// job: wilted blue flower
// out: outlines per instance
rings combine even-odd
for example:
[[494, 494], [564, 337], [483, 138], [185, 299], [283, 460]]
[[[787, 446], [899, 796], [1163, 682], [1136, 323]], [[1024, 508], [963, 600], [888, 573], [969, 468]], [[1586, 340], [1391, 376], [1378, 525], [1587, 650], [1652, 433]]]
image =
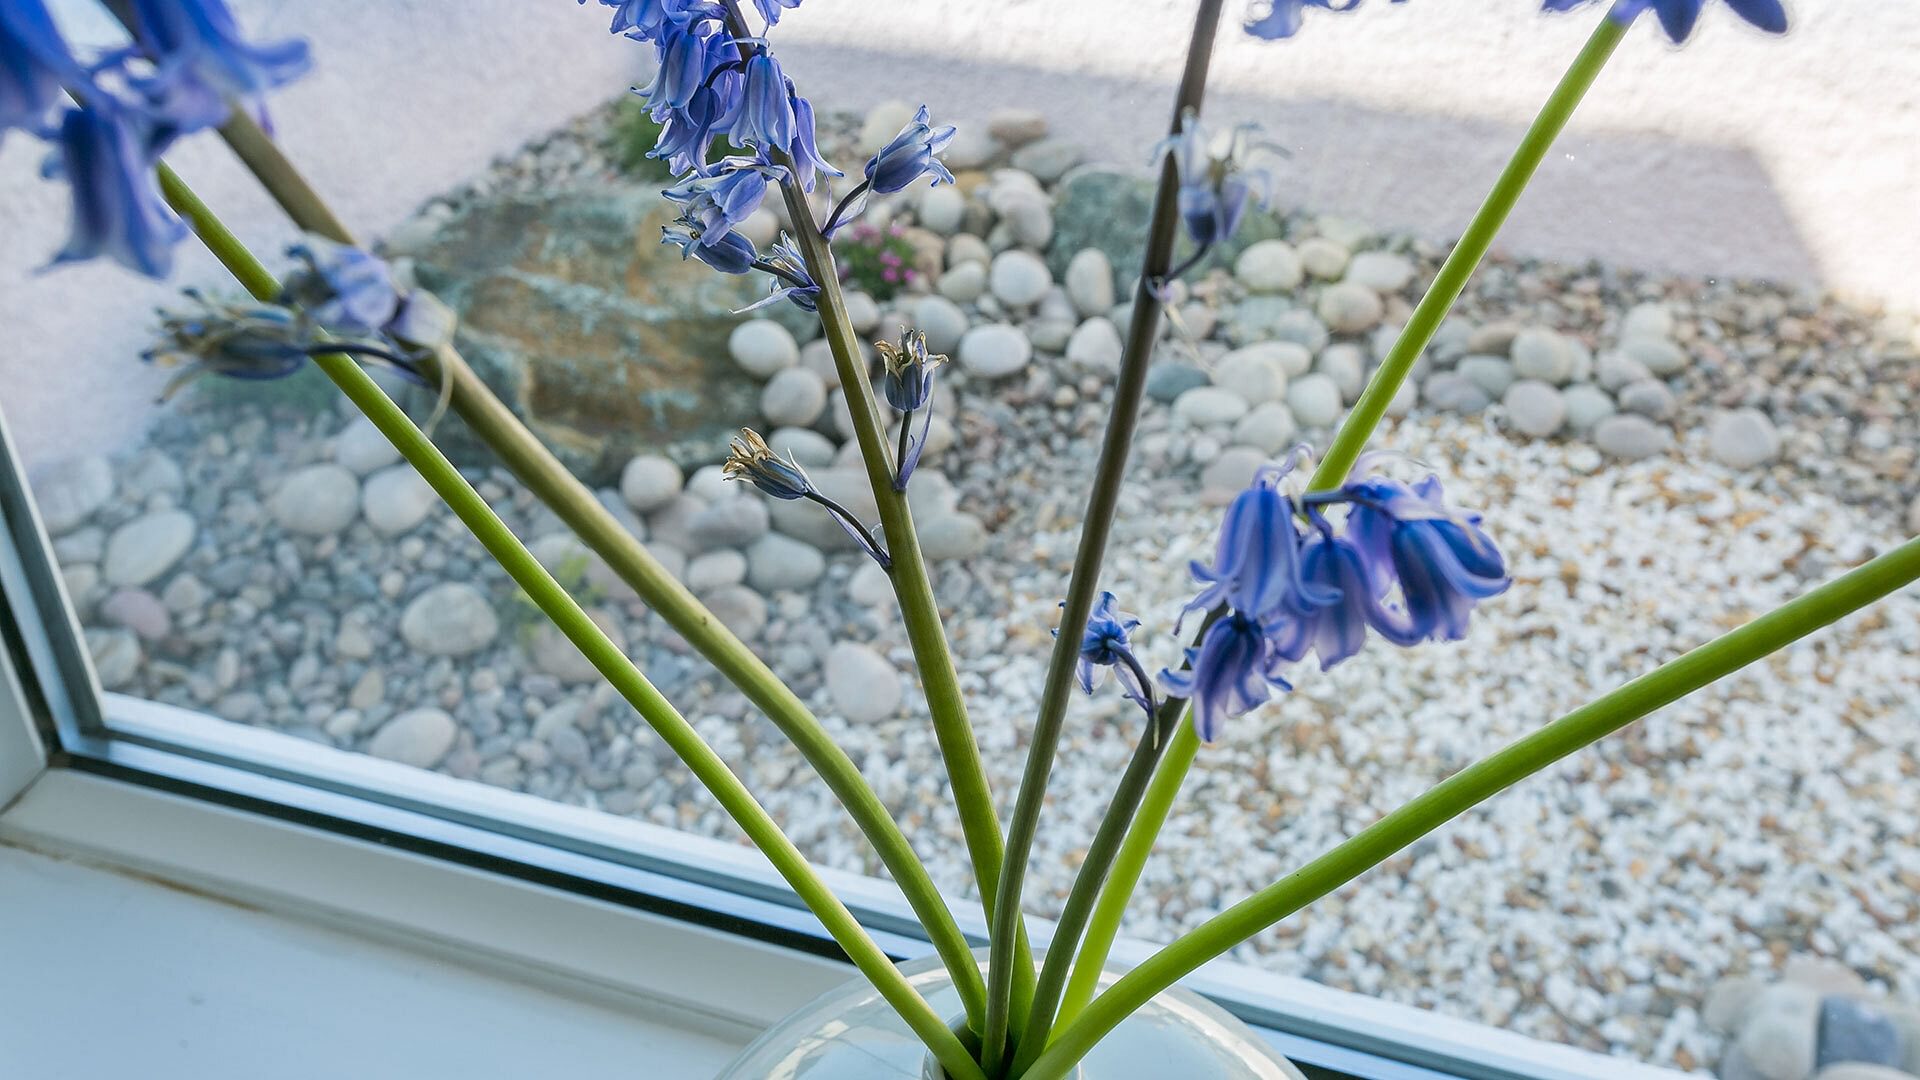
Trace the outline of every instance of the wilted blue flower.
[[1144, 670], [1132, 651], [1130, 632], [1140, 625], [1140, 619], [1116, 608], [1117, 599], [1112, 592], [1103, 591], [1091, 610], [1081, 641], [1076, 671], [1081, 688], [1089, 694], [1093, 693], [1105, 669], [1112, 669], [1125, 697], [1141, 706], [1151, 717], [1154, 707], [1151, 686]]
[[770, 255], [758, 261], [754, 266], [775, 275], [771, 294], [763, 300], [742, 310], [753, 310], [784, 299], [790, 300], [807, 312], [816, 312], [820, 288], [807, 269], [804, 258], [794, 245], [792, 238], [783, 232], [781, 241], [772, 246]]
[[1186, 650], [1190, 671], [1162, 670], [1158, 680], [1171, 696], [1191, 700], [1195, 732], [1204, 743], [1214, 741], [1224, 720], [1240, 715], [1268, 701], [1274, 688], [1291, 691], [1291, 685], [1277, 674], [1278, 665], [1286, 659], [1278, 653], [1263, 623], [1237, 610], [1211, 624], [1197, 647]]
[[41, 0], [8, 0], [0, 6], [0, 139], [12, 128], [44, 135], [50, 131], [50, 114], [64, 102], [63, 85], [84, 83], [85, 73], [73, 57]]
[[1446, 506], [1438, 478], [1430, 476], [1411, 487], [1377, 476], [1342, 489], [1341, 496], [1352, 504], [1345, 533], [1379, 591], [1397, 583], [1408, 619], [1399, 636], [1376, 624], [1386, 636], [1402, 644], [1421, 639], [1458, 640], [1466, 636], [1471, 609], [1479, 601], [1506, 591], [1510, 583], [1501, 554], [1479, 526], [1480, 515], [1459, 513]]
[[289, 277], [283, 288], [282, 303], [299, 307], [326, 329], [347, 336], [371, 336], [381, 333], [397, 313], [402, 299], [388, 264], [362, 249], [315, 237], [290, 249], [288, 254], [304, 262], [303, 269]]
[[[1304, 10], [1310, 7], [1337, 12], [1349, 11], [1358, 6], [1360, 0], [1266, 0], [1265, 14], [1250, 17], [1244, 28], [1248, 34], [1268, 40], [1288, 38], [1297, 33], [1302, 24]], [[1397, 4], [1405, 0], [1392, 0]]]
[[296, 314], [286, 308], [266, 305], [213, 302], [189, 291], [188, 296], [200, 303], [201, 310], [191, 313], [162, 313], [162, 343], [142, 354], [144, 359], [161, 366], [181, 368], [160, 394], [164, 400], [195, 379], [208, 374], [251, 380], [278, 379], [295, 373], [307, 360], [306, 333]]
[[730, 274], [744, 274], [758, 266], [759, 255], [751, 242], [736, 231], [729, 231], [716, 239], [703, 236], [697, 224], [683, 217], [671, 225], [663, 227], [663, 243], [679, 244], [683, 252], [683, 258], [692, 256], [720, 272]]
[[1207, 585], [1186, 610], [1207, 610], [1224, 605], [1261, 622], [1280, 614], [1303, 616], [1338, 599], [1338, 594], [1302, 578], [1300, 556], [1301, 535], [1295, 521], [1295, 505], [1278, 487], [1291, 465], [1269, 465], [1258, 470], [1250, 486], [1236, 497], [1227, 510], [1220, 533], [1214, 565], [1210, 567], [1196, 560], [1189, 565], [1195, 579]]
[[777, 24], [783, 9], [797, 8], [802, 0], [754, 0], [755, 5], [762, 17], [768, 25]]
[[[1610, 17], [1621, 23], [1628, 23], [1649, 9], [1655, 12], [1665, 32], [1675, 44], [1683, 43], [1693, 32], [1706, 0], [1615, 0], [1609, 13]], [[1780, 0], [1727, 0], [1728, 6], [1745, 21], [1765, 31], [1777, 34], [1784, 33], [1788, 28], [1787, 12]], [[1584, 5], [1589, 0], [1545, 0], [1545, 9], [1549, 11], [1565, 11]]]
[[810, 480], [796, 461], [779, 459], [756, 431], [744, 427], [730, 446], [730, 452], [722, 467], [726, 479], [749, 482], [771, 497], [783, 500], [798, 500], [812, 496], [814, 490]]
[[1250, 136], [1257, 129], [1251, 125], [1238, 125], [1221, 140], [1216, 140], [1190, 109], [1184, 116], [1181, 132], [1162, 141], [1154, 151], [1154, 160], [1171, 154], [1180, 177], [1179, 212], [1195, 245], [1204, 248], [1228, 240], [1237, 229], [1251, 200], [1265, 207], [1271, 200], [1272, 176], [1266, 169], [1249, 164], [1254, 145]]
[[[157, 67], [153, 81], [167, 97], [194, 96], [203, 91], [207, 99], [236, 99], [256, 103], [268, 92], [296, 80], [311, 67], [307, 42], [297, 39], [258, 44], [246, 42], [224, 0], [133, 0], [133, 29], [140, 48]], [[224, 117], [224, 104], [214, 116], [175, 117], [189, 127], [220, 122]]]
[[187, 233], [186, 226], [167, 207], [156, 185], [151, 158], [150, 134], [145, 120], [102, 98], [85, 109], [68, 109], [59, 127], [57, 153], [46, 163], [45, 174], [67, 180], [74, 199], [70, 239], [54, 260], [55, 264], [106, 256], [134, 271], [158, 279], [170, 273], [174, 247]]
[[697, 225], [702, 242], [717, 242], [745, 220], [762, 204], [769, 181], [778, 181], [786, 175], [786, 170], [757, 158], [729, 157], [712, 166], [710, 171], [690, 178], [662, 193], [664, 197], [683, 206], [682, 217]]
[[868, 162], [865, 168], [866, 180], [874, 193], [887, 194], [903, 190], [924, 175], [932, 174], [936, 185], [941, 182], [954, 183], [953, 174], [936, 158], [954, 138], [957, 129], [951, 125], [938, 128], [931, 127], [929, 109], [923, 105], [912, 121]]
[[884, 365], [882, 386], [884, 395], [893, 407], [909, 414], [923, 406], [930, 400], [936, 368], [949, 360], [944, 354], [929, 354], [924, 332], [903, 331], [899, 344], [883, 341], [874, 343]]

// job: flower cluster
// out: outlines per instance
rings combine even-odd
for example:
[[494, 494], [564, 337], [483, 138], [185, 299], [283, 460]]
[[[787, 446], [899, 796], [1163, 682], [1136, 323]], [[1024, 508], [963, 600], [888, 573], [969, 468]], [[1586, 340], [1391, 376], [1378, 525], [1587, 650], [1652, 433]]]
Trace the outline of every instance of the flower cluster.
[[[1608, 15], [1617, 21], [1627, 24], [1649, 10], [1653, 10], [1663, 29], [1675, 44], [1683, 44], [1693, 31], [1707, 0], [1615, 0]], [[1727, 0], [1728, 6], [1742, 19], [1758, 28], [1779, 35], [1788, 29], [1788, 17], [1781, 0]], [[1545, 9], [1554, 12], [1565, 11], [1585, 5], [1591, 0], [1545, 0]]]
[[417, 382], [427, 382], [416, 362], [419, 354], [451, 340], [456, 320], [451, 310], [428, 291], [402, 285], [385, 262], [359, 249], [314, 238], [288, 251], [302, 266], [288, 278], [275, 304], [223, 302], [188, 291], [197, 308], [189, 312], [162, 312], [162, 343], [144, 354], [147, 361], [180, 369], [161, 393], [164, 400], [195, 379], [208, 374], [251, 380], [275, 379], [293, 374], [314, 354], [337, 351], [386, 365]]
[[[1187, 651], [1188, 670], [1161, 672], [1160, 681], [1170, 695], [1192, 700], [1196, 733], [1212, 742], [1224, 721], [1266, 702], [1274, 689], [1291, 690], [1280, 668], [1316, 653], [1323, 671], [1359, 652], [1369, 629], [1396, 645], [1464, 638], [1473, 605], [1505, 590], [1510, 583], [1501, 555], [1479, 526], [1480, 517], [1447, 507], [1438, 479], [1431, 476], [1411, 485], [1376, 474], [1334, 490], [1291, 497], [1280, 488], [1291, 464], [1265, 466], [1227, 510], [1212, 566], [1195, 561], [1191, 571], [1204, 588], [1186, 610], [1215, 612], [1197, 647]], [[1342, 529], [1328, 515], [1337, 507], [1346, 510]]]
[[68, 182], [73, 192], [71, 237], [53, 261], [60, 263], [104, 256], [149, 277], [163, 278], [170, 272], [174, 247], [187, 230], [164, 203], [152, 174], [159, 157], [180, 136], [224, 123], [235, 100], [257, 110], [265, 94], [298, 78], [310, 66], [307, 45], [298, 39], [259, 45], [244, 39], [223, 0], [134, 0], [128, 19], [135, 44], [87, 63], [74, 55], [42, 0], [8, 0], [0, 6], [0, 136], [15, 128], [54, 144], [45, 174]]

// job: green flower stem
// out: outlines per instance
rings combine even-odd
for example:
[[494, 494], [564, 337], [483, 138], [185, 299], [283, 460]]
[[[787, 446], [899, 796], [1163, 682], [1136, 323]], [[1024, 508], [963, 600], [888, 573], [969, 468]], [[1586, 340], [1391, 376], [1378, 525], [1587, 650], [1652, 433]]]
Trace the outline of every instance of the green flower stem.
[[[1604, 17], [1531, 125], [1376, 373], [1344, 420], [1308, 483], [1310, 491], [1339, 487], [1371, 437], [1418, 357], [1423, 353], [1485, 255], [1550, 148], [1624, 36], [1624, 25]], [[1192, 764], [1198, 741], [1188, 725], [1181, 725], [1100, 898], [1062, 1005], [1057, 1027], [1063, 1027], [1091, 998], [1118, 930], [1119, 921], [1178, 790]]]
[[1055, 1020], [1054, 1014], [1075, 955], [1076, 947], [1118, 852], [1172, 736], [1186, 711], [1186, 702], [1172, 699], [1162, 702], [1139, 741], [1091, 842], [1050, 940], [1043, 965], [1010, 1073], [1017, 1078], [1045, 1047]]
[[[1003, 838], [925, 562], [905, 494], [893, 489], [894, 465], [863, 352], [848, 319], [831, 246], [817, 226], [805, 195], [790, 173], [780, 184], [797, 245], [820, 292], [816, 302], [826, 340], [831, 348], [892, 561], [890, 575], [917, 666], [975, 876], [989, 919], [993, 919], [1003, 857]], [[1034, 972], [1024, 925], [1016, 926], [1014, 969], [1026, 973], [1017, 980], [1030, 989]], [[735, 0], [725, 0], [728, 26], [736, 39], [754, 37]], [[776, 165], [791, 165], [785, 153], [774, 148], [768, 155]], [[751, 46], [741, 45], [742, 56], [746, 59]]]
[[1401, 334], [1336, 433], [1308, 486], [1316, 491], [1341, 485], [1410, 371], [1457, 300], [1552, 145], [1622, 39], [1626, 26], [1610, 17], [1603, 18], [1578, 56], [1555, 88], [1407, 322]]
[[1920, 578], [1919, 537], [1581, 707], [1452, 776], [1298, 870], [1182, 936], [1099, 995], [1022, 1079], [1059, 1080], [1098, 1040], [1140, 1006], [1190, 972], [1362, 874], [1468, 809], [1644, 716], [1746, 666]]
[[[847, 809], [910, 904], [953, 979], [971, 1022], [980, 1023], [984, 1013], [984, 982], [968, 942], [925, 867], [891, 814], [845, 753], [796, 695], [657, 560], [500, 400], [451, 345], [436, 349], [427, 375], [450, 382], [450, 406], [515, 475], [630, 587], [784, 733]], [[283, 152], [242, 109], [235, 109], [219, 133], [299, 228], [343, 244], [357, 244], [356, 239]]]
[[[724, 762], [518, 540], [431, 441], [348, 355], [336, 353], [315, 357], [318, 366], [414, 466], [509, 575], [676, 753], [788, 882], [867, 978], [927, 1045], [953, 1077], [983, 1080], [983, 1076], [963, 1044], [896, 968]], [[169, 167], [158, 167], [162, 193], [211, 251], [257, 299], [270, 300], [279, 295], [279, 283]]]
[[1085, 938], [1060, 1005], [1053, 1029], [1055, 1034], [1067, 1029], [1094, 996], [1126, 909], [1176, 797], [1197, 756], [1201, 742], [1190, 722], [1179, 722], [1174, 731], [1110, 869], [1086, 929]]
[[[1179, 170], [1172, 154], [1163, 161], [1123, 359], [1082, 525], [1080, 538], [1031, 737], [1022, 779], [1011, 820], [993, 919], [983, 1063], [994, 1074], [1007, 1044], [1013, 1012], [1009, 989], [1016, 966], [1010, 951], [1011, 938], [1022, 923], [1021, 903], [1026, 867], [1037, 831], [1073, 685], [1081, 638], [1099, 589], [1100, 573], [1125, 473], [1164, 304], [1153, 283], [1165, 280], [1172, 263], [1179, 225]], [[1189, 114], [1198, 112], [1203, 101], [1212, 52], [1223, 5], [1222, 0], [1200, 0], [1169, 130], [1179, 135]], [[1071, 955], [1073, 943], [1056, 938], [1049, 951], [1064, 950], [1068, 955], [1046, 965], [1058, 975]], [[1021, 1029], [1029, 1016], [1048, 1023], [1053, 1001], [1045, 1001], [1043, 1009], [1024, 1012]], [[1010, 1032], [1017, 1041], [1032, 1033], [1017, 1029]]]

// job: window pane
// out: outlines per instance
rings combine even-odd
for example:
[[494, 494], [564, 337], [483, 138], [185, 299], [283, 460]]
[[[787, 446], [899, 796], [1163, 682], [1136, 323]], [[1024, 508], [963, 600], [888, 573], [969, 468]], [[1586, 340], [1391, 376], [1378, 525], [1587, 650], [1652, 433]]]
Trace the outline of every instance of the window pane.
[[[1435, 475], [1505, 553], [1513, 586], [1478, 607], [1464, 641], [1397, 649], [1377, 636], [1338, 667], [1289, 666], [1294, 691], [1226, 725], [1193, 769], [1128, 914], [1126, 934], [1170, 940], [1489, 751], [1920, 531], [1914, 484], [1916, 339], [1905, 256], [1920, 240], [1912, 192], [1915, 61], [1887, 75], [1856, 56], [1919, 56], [1909, 23], [1861, 12], [1768, 37], [1709, 4], [1696, 39], [1675, 52], [1649, 21], [1634, 28], [1412, 376], [1375, 440], [1394, 476]], [[591, 10], [423, 5], [424, 29], [241, 4], [248, 29], [312, 39], [318, 74], [272, 104], [285, 147], [392, 260], [459, 311], [464, 355], [637, 538], [799, 693], [853, 757], [948, 891], [971, 895], [969, 867], [889, 579], [816, 504], [772, 501], [723, 480], [717, 465], [734, 430], [754, 425], [866, 525], [876, 518], [818, 320], [787, 301], [745, 316], [766, 276], [726, 277], [655, 242], [672, 217], [648, 119], [630, 93], [650, 50], [608, 38]], [[62, 239], [64, 196], [36, 173], [42, 148], [17, 135], [0, 155], [7, 198], [5, 405], [106, 688], [517, 791], [723, 838], [737, 832], [668, 752], [317, 370], [265, 383], [204, 378], [156, 404], [168, 375], [136, 360], [184, 286], [232, 295], [216, 266], [187, 247], [165, 288], [96, 264], [35, 274]], [[1920, 1050], [1916, 845], [1920, 600], [1909, 591], [1657, 715], [1439, 831], [1235, 954], [1272, 971], [1660, 1066], [1773, 1070], [1765, 1054], [1900, 1060]], [[854, 324], [868, 341], [914, 325], [941, 354], [925, 455], [909, 489], [989, 778], [1005, 811], [1015, 794], [1120, 357], [1189, 4], [1099, 18], [1094, 3], [975, 5], [963, 16], [842, 1], [789, 12], [772, 34], [789, 73], [818, 102], [822, 151], [852, 179], [923, 101], [961, 130], [945, 154], [957, 183], [877, 198], [836, 243]], [[1147, 672], [1179, 662], [1191, 561], [1212, 562], [1222, 512], [1260, 466], [1298, 442], [1322, 452], [1550, 87], [1600, 15], [1382, 4], [1343, 16], [1315, 9], [1297, 40], [1264, 43], [1223, 27], [1206, 118], [1217, 131], [1255, 122], [1274, 197], [1174, 283], [1102, 584], [1145, 621], [1135, 636]], [[870, 849], [780, 733], [521, 486], [427, 388], [382, 374], [485, 497], [821, 864], [878, 874]], [[1029, 912], [1056, 916], [1143, 722], [1111, 681], [1074, 699], [1025, 893]], [[276, 271], [292, 236], [208, 134], [175, 159]], [[781, 226], [771, 200], [740, 227], [766, 251]], [[1815, 992], [1742, 996], [1784, 978]]]

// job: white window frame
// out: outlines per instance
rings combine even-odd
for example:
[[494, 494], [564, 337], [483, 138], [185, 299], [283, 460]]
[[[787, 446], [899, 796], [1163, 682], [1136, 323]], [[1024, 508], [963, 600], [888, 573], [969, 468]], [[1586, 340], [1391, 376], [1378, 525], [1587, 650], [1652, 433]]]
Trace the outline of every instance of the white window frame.
[[[386, 762], [173, 707], [101, 691], [0, 415], [0, 803], [0, 842], [87, 859], [577, 992], [628, 1000], [717, 1036], [744, 1039], [853, 974], [832, 942], [753, 849]], [[1258, 1027], [1280, 1050], [1304, 1064], [1373, 1080], [1671, 1080], [1678, 1072], [1605, 1056], [1216, 959], [1185, 981]], [[890, 883], [843, 872], [821, 871], [888, 953], [903, 959], [931, 952], [903, 898]], [[986, 922], [977, 904], [956, 903], [963, 930], [983, 942]], [[1121, 966], [1144, 960], [1153, 946], [1122, 940], [1113, 955]], [[1035, 920], [1034, 933], [1043, 942], [1052, 927]]]

